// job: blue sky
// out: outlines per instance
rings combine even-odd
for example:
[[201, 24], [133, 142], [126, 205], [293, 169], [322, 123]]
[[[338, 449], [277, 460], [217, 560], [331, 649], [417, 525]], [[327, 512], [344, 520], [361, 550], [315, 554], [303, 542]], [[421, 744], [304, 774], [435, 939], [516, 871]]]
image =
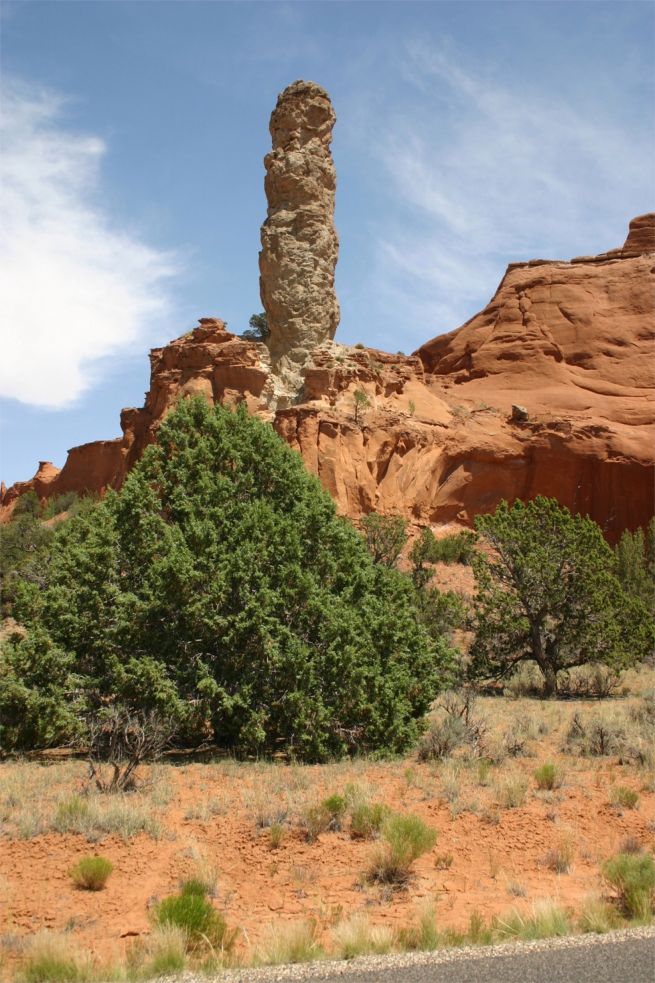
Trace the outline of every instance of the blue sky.
[[258, 292], [259, 227], [265, 215], [262, 158], [269, 148], [268, 120], [279, 91], [296, 78], [312, 79], [327, 87], [338, 115], [333, 146], [338, 178], [336, 219], [341, 245], [336, 282], [343, 315], [336, 340], [410, 352], [427, 339], [461, 324], [489, 301], [509, 261], [597, 252], [622, 244], [629, 218], [653, 208], [653, 5], [639, 2], [295, 2], [57, 2], [5, 2], [2, 14], [4, 237], [2, 242], [3, 358], [0, 367], [2, 474], [7, 483], [32, 476], [39, 458], [63, 464], [68, 446], [117, 435], [120, 407], [141, 404], [148, 381], [147, 350], [189, 330], [202, 315], [222, 316], [238, 332], [261, 307]]

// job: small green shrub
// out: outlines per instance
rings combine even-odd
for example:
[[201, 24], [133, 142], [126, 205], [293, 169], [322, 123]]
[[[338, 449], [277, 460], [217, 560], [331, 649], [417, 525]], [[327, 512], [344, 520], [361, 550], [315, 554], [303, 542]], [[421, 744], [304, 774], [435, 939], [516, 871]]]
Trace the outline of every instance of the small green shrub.
[[478, 537], [476, 533], [468, 530], [435, 540], [434, 557], [431, 562], [440, 562], [448, 564], [469, 564]]
[[542, 790], [552, 790], [562, 785], [563, 777], [560, 769], [555, 765], [551, 763], [546, 763], [535, 770], [534, 775], [537, 787]]
[[199, 878], [191, 878], [182, 882], [180, 886], [180, 894], [185, 896], [192, 895], [196, 895], [204, 898], [209, 893], [205, 882]]
[[368, 873], [368, 881], [396, 885], [401, 885], [407, 882], [411, 873], [411, 868], [416, 859], [433, 848], [437, 839], [437, 832], [428, 826], [418, 817], [410, 815], [392, 815], [382, 825], [382, 834], [386, 842], [375, 852]]
[[362, 802], [353, 806], [350, 819], [350, 830], [352, 838], [371, 839], [378, 835], [385, 820], [389, 817], [390, 811], [386, 805], [381, 803], [370, 803]]
[[347, 804], [346, 800], [342, 795], [334, 794], [323, 800], [322, 807], [330, 816], [329, 828], [336, 831], [340, 830], [342, 825], [342, 821], [347, 808]]
[[284, 838], [285, 830], [283, 825], [279, 823], [275, 823], [269, 827], [269, 845], [271, 850], [277, 850], [281, 845]]
[[104, 888], [113, 869], [113, 864], [106, 858], [99, 856], [82, 858], [70, 871], [70, 875], [76, 887], [86, 890], [98, 891]]
[[229, 949], [234, 937], [228, 932], [225, 920], [203, 893], [195, 893], [197, 881], [186, 882], [192, 886], [192, 890], [165, 898], [155, 907], [153, 915], [155, 923], [159, 927], [176, 926], [186, 932], [188, 949], [196, 949], [207, 943], [214, 949]]
[[611, 789], [610, 798], [611, 804], [617, 807], [633, 809], [638, 805], [639, 800], [639, 796], [637, 792], [630, 788], [625, 786], [616, 786]]
[[655, 892], [655, 864], [651, 855], [643, 854], [637, 855], [619, 854], [605, 861], [602, 867], [602, 873], [608, 884], [612, 886], [617, 893], [620, 906], [628, 917], [649, 921], [653, 914], [653, 903]]

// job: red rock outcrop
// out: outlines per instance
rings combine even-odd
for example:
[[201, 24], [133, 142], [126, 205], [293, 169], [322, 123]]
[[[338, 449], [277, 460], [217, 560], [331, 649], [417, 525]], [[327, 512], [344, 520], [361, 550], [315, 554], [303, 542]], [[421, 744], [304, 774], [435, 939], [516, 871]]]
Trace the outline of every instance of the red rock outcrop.
[[[644, 525], [654, 513], [655, 447], [655, 366], [654, 355], [655, 214], [634, 219], [624, 247], [595, 257], [511, 264], [495, 295], [484, 310], [454, 332], [434, 338], [410, 357], [326, 342], [315, 349], [306, 372], [302, 402], [276, 411], [268, 349], [264, 345], [236, 337], [218, 319], [204, 318], [196, 330], [151, 353], [151, 386], [143, 408], [122, 411], [123, 438], [74, 447], [61, 471], [43, 463], [33, 480], [8, 488], [0, 502], [0, 515], [8, 517], [18, 496], [33, 486], [42, 499], [72, 489], [81, 492], [117, 487], [155, 434], [159, 422], [181, 395], [200, 392], [209, 400], [227, 403], [245, 399], [251, 411], [269, 420], [332, 494], [341, 513], [356, 518], [371, 510], [406, 515], [417, 524], [470, 523], [476, 513], [493, 510], [501, 498], [531, 498], [538, 494], [552, 495], [571, 509], [590, 514], [614, 540], [623, 528]], [[365, 391], [369, 403], [355, 418], [354, 391]], [[527, 410], [527, 421], [513, 421], [511, 407], [518, 402]]]

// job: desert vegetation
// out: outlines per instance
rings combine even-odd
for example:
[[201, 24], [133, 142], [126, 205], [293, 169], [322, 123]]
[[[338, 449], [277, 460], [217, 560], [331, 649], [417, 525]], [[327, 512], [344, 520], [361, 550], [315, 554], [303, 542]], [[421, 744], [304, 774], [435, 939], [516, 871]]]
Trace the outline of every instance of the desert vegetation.
[[[605, 930], [653, 919], [655, 823], [655, 677], [652, 665], [653, 530], [625, 534], [613, 550], [590, 520], [571, 515], [548, 498], [502, 506], [470, 530], [441, 536], [371, 512], [357, 532], [272, 430], [246, 414], [188, 399], [171, 414], [121, 490], [98, 502], [67, 499], [44, 515], [36, 498], [25, 495], [12, 524], [2, 528], [6, 623], [0, 660], [0, 905], [6, 930], [0, 941], [5, 976], [28, 980], [140, 979], [186, 969], [263, 964]], [[439, 580], [470, 578], [468, 593], [436, 588]]]
[[[444, 693], [430, 716], [435, 727], [465, 705], [463, 731], [445, 756], [418, 758], [417, 752], [383, 761], [364, 757], [317, 765], [216, 757], [185, 764], [169, 754], [161, 762], [139, 766], [140, 783], [129, 792], [102, 793], [89, 778], [86, 761], [48, 756], [36, 763], [13, 757], [2, 762], [0, 886], [5, 926], [3, 949], [6, 974], [33, 979], [53, 978], [52, 959], [64, 960], [61, 979], [95, 979], [105, 971], [125, 980], [195, 966], [258, 964], [493, 941], [602, 930], [651, 920], [653, 897], [652, 853], [655, 840], [655, 762], [624, 753], [629, 744], [653, 743], [651, 707], [654, 671], [644, 668], [624, 674], [624, 695], [608, 700], [543, 701], [530, 697]], [[581, 755], [567, 743], [573, 719], [587, 731], [601, 709], [624, 742], [603, 754]], [[113, 868], [99, 891], [78, 887], [72, 873], [83, 861], [105, 858]], [[523, 733], [523, 753], [513, 756], [507, 749], [507, 734]], [[48, 855], [39, 878], [32, 877], [35, 856]], [[34, 934], [23, 927], [26, 918], [50, 931]], [[48, 920], [54, 889], [60, 901], [56, 918]], [[220, 808], [189, 808], [197, 803], [220, 803]], [[638, 797], [631, 808], [625, 789]], [[316, 817], [310, 837], [307, 816]]]

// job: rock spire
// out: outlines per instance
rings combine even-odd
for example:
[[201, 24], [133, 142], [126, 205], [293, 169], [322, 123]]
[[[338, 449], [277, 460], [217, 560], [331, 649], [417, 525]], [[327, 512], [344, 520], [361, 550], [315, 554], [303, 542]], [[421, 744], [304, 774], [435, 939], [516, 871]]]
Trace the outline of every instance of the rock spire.
[[265, 188], [268, 204], [267, 217], [261, 229], [262, 248], [259, 257], [261, 299], [266, 312], [270, 334], [268, 339], [279, 407], [290, 401], [302, 387], [303, 368], [312, 349], [334, 336], [339, 320], [339, 307], [334, 288], [334, 276], [338, 253], [338, 238], [334, 224], [336, 173], [329, 146], [336, 117], [327, 92], [316, 83], [299, 80], [288, 86], [279, 96], [270, 120], [272, 150], [265, 158]]

